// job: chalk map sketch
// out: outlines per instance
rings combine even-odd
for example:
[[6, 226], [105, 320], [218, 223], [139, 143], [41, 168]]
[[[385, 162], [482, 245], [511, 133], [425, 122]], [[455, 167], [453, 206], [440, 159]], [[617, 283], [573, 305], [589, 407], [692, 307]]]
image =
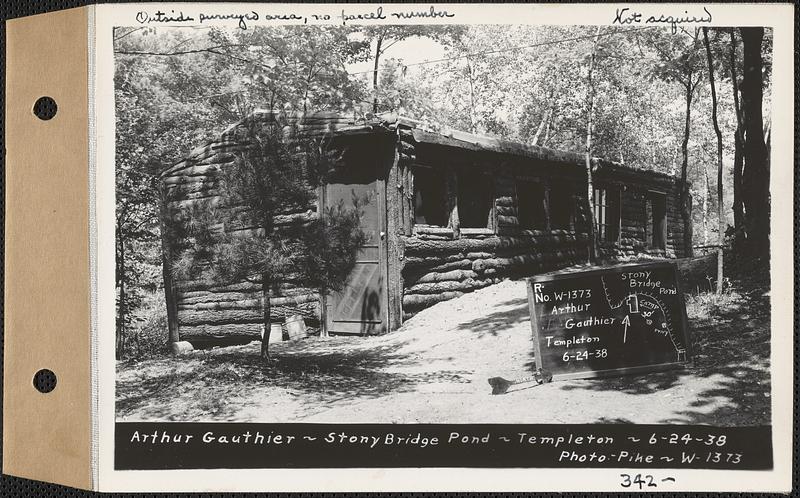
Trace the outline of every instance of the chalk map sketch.
[[681, 339], [675, 332], [668, 306], [658, 297], [649, 292], [638, 290], [629, 293], [618, 300], [613, 299], [606, 280], [607, 276], [602, 276], [601, 280], [605, 298], [611, 310], [621, 310], [627, 303], [627, 311], [624, 311], [625, 317], [619, 316], [619, 323], [623, 325], [623, 343], [627, 342], [628, 330], [631, 325], [631, 317], [642, 325], [647, 332], [669, 337], [675, 350], [677, 362], [686, 361], [686, 349]]

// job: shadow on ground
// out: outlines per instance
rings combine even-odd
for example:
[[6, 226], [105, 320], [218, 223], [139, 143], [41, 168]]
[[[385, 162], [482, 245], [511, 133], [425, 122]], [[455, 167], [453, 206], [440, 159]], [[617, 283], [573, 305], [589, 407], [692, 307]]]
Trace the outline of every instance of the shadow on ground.
[[496, 336], [501, 332], [513, 328], [516, 324], [529, 320], [530, 314], [527, 298], [518, 298], [497, 304], [497, 307], [506, 308], [511, 307], [511, 309], [505, 309], [491, 313], [476, 319], [460, 323], [457, 329], [473, 332], [479, 335], [489, 334]]
[[383, 336], [315, 338], [272, 345], [274, 363], [267, 366], [259, 356], [259, 343], [194, 352], [177, 358], [171, 356], [118, 363], [117, 416], [139, 420], [292, 421], [322, 419], [346, 422], [355, 416], [374, 421], [432, 421], [439, 422], [495, 420], [531, 423], [538, 422], [707, 424], [725, 426], [770, 424], [770, 333], [768, 284], [734, 283], [733, 289], [722, 297], [704, 294], [686, 296], [694, 362], [685, 369], [612, 378], [566, 381], [540, 385], [530, 382], [512, 387], [507, 398], [492, 399], [485, 381], [484, 372], [502, 371], [524, 378], [537, 368], [532, 349], [528, 304], [522, 285], [507, 283], [422, 311], [400, 331]]
[[[416, 357], [400, 353], [404, 343], [398, 341], [388, 344], [370, 344], [363, 338], [310, 339], [275, 345], [273, 363], [267, 366], [260, 356], [258, 343], [207, 351], [198, 351], [181, 359], [177, 366], [174, 358], [165, 358], [162, 364], [153, 364], [141, 372], [133, 364], [125, 364], [120, 368], [129, 371], [128, 377], [117, 385], [117, 413], [121, 418], [136, 410], [151, 419], [190, 419], [193, 412], [218, 420], [233, 417], [249, 406], [261, 405], [267, 396], [292, 396], [296, 404], [313, 408], [344, 400], [377, 398], [395, 392], [414, 391], [418, 385], [433, 381], [463, 382], [464, 371], [440, 370], [416, 373], [386, 371], [387, 366], [406, 366], [417, 363]], [[192, 396], [185, 404], [187, 413], [176, 413], [176, 398]], [[264, 396], [253, 395], [255, 390], [264, 390]]]

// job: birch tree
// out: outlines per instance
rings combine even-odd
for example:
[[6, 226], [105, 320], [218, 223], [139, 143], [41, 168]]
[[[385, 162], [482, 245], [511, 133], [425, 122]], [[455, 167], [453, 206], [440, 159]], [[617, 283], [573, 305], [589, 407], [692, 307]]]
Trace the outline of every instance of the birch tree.
[[656, 75], [667, 82], [677, 82], [683, 88], [685, 107], [683, 137], [681, 143], [681, 188], [679, 200], [680, 211], [684, 224], [684, 233], [683, 242], [687, 255], [693, 255], [692, 202], [688, 181], [689, 147], [691, 132], [691, 117], [692, 105], [696, 89], [703, 77], [703, 61], [700, 55], [699, 27], [692, 32], [681, 30], [682, 36], [669, 35], [663, 31], [652, 30], [648, 32], [648, 42], [658, 55], [658, 61], [654, 69]]
[[589, 59], [589, 63], [587, 75], [586, 132], [585, 153], [585, 167], [587, 184], [586, 199], [586, 206], [588, 210], [589, 220], [588, 224], [589, 242], [588, 261], [591, 263], [595, 261], [597, 256], [596, 221], [594, 217], [594, 211], [592, 207], [592, 201], [594, 193], [592, 174], [592, 145], [593, 123], [595, 103], [595, 89], [594, 74], [597, 57], [597, 52], [599, 40], [601, 32], [601, 26], [597, 26]]
[[716, 293], [721, 294], [723, 285], [723, 267], [725, 223], [725, 219], [723, 211], [723, 150], [722, 133], [720, 129], [717, 114], [717, 97], [714, 73], [714, 63], [708, 35], [708, 28], [703, 27], [703, 38], [706, 51], [709, 79], [712, 101], [712, 121], [717, 140], [717, 209], [718, 219], [717, 262], [717, 278]]

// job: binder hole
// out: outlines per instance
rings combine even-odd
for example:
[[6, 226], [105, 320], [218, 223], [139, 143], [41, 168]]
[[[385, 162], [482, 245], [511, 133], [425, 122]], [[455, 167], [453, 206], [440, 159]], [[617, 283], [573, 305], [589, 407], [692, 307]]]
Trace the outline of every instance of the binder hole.
[[40, 120], [50, 120], [57, 114], [57, 104], [53, 98], [46, 96], [45, 97], [41, 97], [34, 103], [33, 112]]
[[57, 382], [57, 378], [54, 372], [48, 369], [41, 369], [34, 375], [33, 382], [35, 388], [42, 393], [49, 393], [55, 389]]

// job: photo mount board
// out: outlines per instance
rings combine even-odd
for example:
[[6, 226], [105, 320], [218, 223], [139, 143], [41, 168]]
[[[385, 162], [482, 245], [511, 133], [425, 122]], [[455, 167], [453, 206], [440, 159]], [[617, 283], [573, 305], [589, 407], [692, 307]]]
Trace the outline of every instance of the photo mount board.
[[676, 266], [669, 261], [640, 264], [626, 264], [585, 271], [544, 274], [526, 279], [536, 366], [553, 375], [553, 380], [583, 379], [660, 371], [685, 367], [691, 359], [691, 344], [684, 299]]
[[[90, 6], [10, 20], [6, 22], [6, 79], [5, 263], [3, 422], [3, 473], [85, 489], [93, 489], [93, 425], [92, 343], [90, 319], [90, 217], [89, 42]], [[47, 394], [37, 391], [32, 380], [36, 373], [45, 368], [56, 374], [56, 388]], [[55, 100], [58, 112], [49, 120], [41, 120], [32, 112], [37, 99], [47, 96]]]
[[[112, 418], [102, 414], [114, 405], [113, 390], [103, 390], [103, 377], [113, 377], [113, 349], [98, 347], [98, 337], [91, 334], [94, 308], [90, 310], [94, 264], [89, 248], [96, 233], [91, 226], [91, 214], [99, 205], [90, 197], [93, 175], [88, 158], [99, 151], [112, 127], [93, 129], [90, 120], [111, 114], [106, 106], [97, 114], [92, 107], [106, 78], [92, 80], [98, 67], [93, 45], [108, 46], [110, 17], [128, 19], [114, 25], [132, 25], [137, 9], [156, 9], [158, 4], [142, 6], [120, 4], [77, 8], [7, 21], [6, 168], [4, 448], [3, 472], [17, 476], [94, 490], [206, 490], [226, 486], [242, 491], [265, 490], [307, 490], [313, 480], [297, 478], [296, 469], [265, 470], [251, 474], [229, 470], [193, 472], [115, 472], [110, 467], [111, 458], [102, 446], [113, 447], [113, 431], [103, 430], [103, 422], [114, 423]], [[453, 489], [542, 489], [555, 473], [522, 469], [509, 469], [512, 479], [489, 480], [480, 470], [454, 476], [451, 469], [410, 469], [407, 474], [397, 473], [394, 481], [376, 479], [375, 473], [358, 475], [357, 468], [333, 471], [325, 484], [343, 490], [354, 482], [366, 487], [368, 482], [420, 490], [436, 485]], [[781, 373], [772, 377], [775, 470], [770, 475], [769, 490], [791, 488], [791, 397], [791, 334], [773, 334], [771, 371]], [[790, 254], [791, 210], [790, 188], [778, 190], [780, 202], [773, 202], [773, 215], [785, 210], [784, 217], [773, 216], [773, 259], [772, 330], [784, 330], [793, 317], [791, 260], [781, 254]], [[713, 6], [716, 26], [735, 26], [759, 23], [775, 27], [775, 66], [784, 76], [775, 79], [775, 96], [792, 99], [785, 73], [793, 67], [791, 53], [794, 37], [788, 5], [778, 21], [755, 16], [750, 6]], [[676, 485], [683, 489], [750, 489], [748, 473], [688, 472]], [[793, 106], [773, 106], [773, 164], [777, 164], [789, 142]], [[591, 489], [619, 490], [617, 474], [588, 469], [579, 486], [595, 486]], [[57, 117], [45, 123], [31, 113], [37, 97], [52, 96], [59, 105]], [[46, 395], [33, 388], [33, 375], [45, 367], [58, 374], [57, 389]], [[773, 187], [792, 185], [791, 168], [772, 169]], [[611, 23], [615, 8], [608, 5], [594, 18]], [[565, 479], [559, 486], [576, 486]], [[553, 18], [542, 10], [542, 20]], [[354, 481], [341, 478], [347, 471]]]

